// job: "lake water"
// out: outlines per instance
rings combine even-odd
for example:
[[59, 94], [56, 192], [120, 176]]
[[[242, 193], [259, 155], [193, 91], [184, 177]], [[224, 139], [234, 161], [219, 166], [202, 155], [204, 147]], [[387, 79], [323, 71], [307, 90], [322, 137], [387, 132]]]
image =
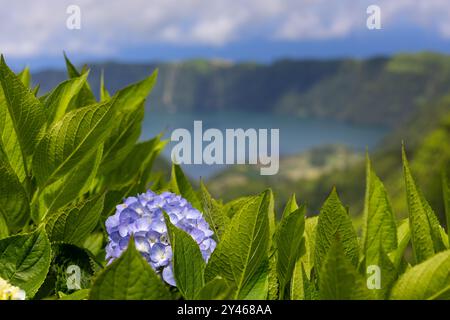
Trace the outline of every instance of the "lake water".
[[[234, 129], [241, 128], [245, 130], [250, 128], [259, 129], [279, 129], [280, 141], [280, 156], [296, 154], [313, 147], [329, 144], [344, 144], [356, 150], [372, 149], [387, 132], [387, 128], [355, 125], [332, 120], [314, 119], [300, 119], [292, 116], [268, 114], [261, 114], [241, 112], [214, 113], [210, 114], [194, 113], [170, 113], [147, 112], [143, 126], [142, 139], [149, 139], [164, 131], [164, 138], [169, 139], [173, 130], [179, 128], [188, 129], [193, 136], [194, 120], [203, 120], [203, 132], [209, 128], [217, 128], [225, 135], [225, 129]], [[207, 178], [225, 168], [225, 165], [182, 165], [184, 171], [190, 176], [194, 178], [202, 177]], [[169, 142], [162, 153], [169, 160], [172, 149], [178, 142]], [[209, 142], [205, 142], [202, 146], [206, 146]]]

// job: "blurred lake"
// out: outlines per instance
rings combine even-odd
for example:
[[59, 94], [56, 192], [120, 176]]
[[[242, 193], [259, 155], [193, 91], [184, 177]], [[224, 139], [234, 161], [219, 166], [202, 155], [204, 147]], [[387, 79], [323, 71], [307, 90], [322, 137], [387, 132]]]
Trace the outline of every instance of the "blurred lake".
[[[199, 120], [203, 121], [203, 132], [209, 128], [216, 128], [222, 131], [225, 138], [225, 129], [234, 129], [241, 128], [245, 130], [250, 128], [259, 129], [279, 129], [280, 141], [280, 156], [292, 155], [320, 145], [339, 144], [348, 146], [357, 151], [364, 151], [367, 146], [371, 150], [384, 136], [388, 132], [388, 128], [377, 126], [363, 126], [340, 122], [335, 120], [298, 118], [293, 116], [264, 113], [233, 112], [213, 113], [168, 113], [151, 111], [146, 113], [143, 125], [141, 140], [149, 139], [164, 131], [163, 138], [170, 140], [171, 132], [178, 128], [184, 128], [190, 131], [192, 137], [194, 121]], [[227, 167], [227, 165], [182, 165], [183, 170], [192, 178], [208, 178]], [[170, 159], [171, 150], [178, 142], [169, 142], [162, 154], [166, 159]], [[204, 147], [210, 142], [205, 142]], [[270, 130], [268, 134], [270, 140]]]

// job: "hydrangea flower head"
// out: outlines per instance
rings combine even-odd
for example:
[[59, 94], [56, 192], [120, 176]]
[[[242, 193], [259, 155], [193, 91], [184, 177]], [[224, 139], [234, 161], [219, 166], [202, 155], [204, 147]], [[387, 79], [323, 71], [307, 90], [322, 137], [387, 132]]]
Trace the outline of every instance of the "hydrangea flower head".
[[26, 295], [24, 290], [21, 289], [12, 285], [7, 281], [1, 278], [0, 279], [0, 300], [25, 300]]
[[199, 246], [200, 250], [205, 261], [209, 259], [216, 246], [216, 242], [212, 239], [213, 233], [199, 210], [195, 209], [187, 200], [178, 195], [168, 192], [157, 194], [149, 190], [145, 193], [125, 199], [124, 203], [117, 206], [115, 214], [106, 219], [106, 227], [109, 237], [109, 242], [106, 248], [106, 259], [110, 262], [119, 257], [127, 247], [130, 237], [134, 237], [136, 248], [149, 263], [156, 272], [162, 275], [163, 279], [172, 286], [176, 285], [174, 278], [172, 266], [172, 250], [169, 240], [168, 232], [163, 213], [166, 212], [172, 224], [190, 234]]

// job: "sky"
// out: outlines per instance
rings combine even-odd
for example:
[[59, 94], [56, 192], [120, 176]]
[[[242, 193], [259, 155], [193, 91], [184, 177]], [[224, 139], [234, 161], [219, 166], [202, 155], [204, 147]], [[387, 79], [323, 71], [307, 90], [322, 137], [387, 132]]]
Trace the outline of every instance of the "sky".
[[[161, 61], [174, 61], [199, 58], [268, 62], [283, 58], [315, 58], [366, 57], [378, 55], [390, 55], [399, 52], [433, 51], [450, 53], [450, 0], [444, 0], [125, 0], [39, 0], [0, 0], [0, 52], [4, 54], [9, 64], [18, 67], [26, 64], [36, 68], [63, 67], [62, 51], [66, 52], [75, 63], [113, 60], [130, 62]], [[366, 21], [369, 16], [366, 9], [371, 5], [377, 5], [380, 9], [381, 29], [368, 30]], [[73, 22], [73, 6], [79, 7], [80, 29], [71, 29], [67, 27], [68, 20]]]

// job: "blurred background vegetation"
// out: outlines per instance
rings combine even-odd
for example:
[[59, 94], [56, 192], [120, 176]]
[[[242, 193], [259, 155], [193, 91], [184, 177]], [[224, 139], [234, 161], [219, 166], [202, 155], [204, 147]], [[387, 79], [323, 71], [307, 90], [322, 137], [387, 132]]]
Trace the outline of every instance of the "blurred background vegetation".
[[[375, 169], [385, 183], [390, 195], [394, 210], [400, 218], [406, 215], [405, 191], [402, 184], [401, 144], [404, 140], [413, 171], [427, 198], [437, 213], [443, 213], [442, 191], [440, 186], [441, 174], [450, 164], [450, 56], [428, 52], [414, 54], [400, 54], [389, 57], [379, 57], [367, 59], [303, 60], [280, 60], [270, 64], [240, 63], [206, 60], [192, 60], [183, 62], [144, 64], [106, 63], [91, 65], [90, 82], [95, 92], [99, 92], [100, 75], [103, 69], [107, 88], [113, 92], [129, 83], [144, 78], [150, 69], [159, 68], [159, 80], [148, 101], [148, 116], [158, 118], [158, 112], [183, 113], [209, 114], [217, 112], [231, 112], [243, 110], [255, 114], [282, 114], [301, 119], [326, 119], [363, 126], [381, 126], [386, 129], [386, 135], [369, 151]], [[245, 165], [228, 167], [207, 177], [206, 182], [214, 195], [226, 201], [239, 196], [257, 193], [269, 186], [276, 192], [278, 211], [283, 206], [290, 194], [295, 192], [299, 201], [308, 205], [308, 214], [313, 215], [317, 213], [332, 187], [336, 186], [342, 199], [349, 207], [351, 214], [357, 217], [361, 214], [365, 185], [364, 150], [356, 149], [344, 142], [331, 145], [318, 145], [304, 151], [282, 156], [279, 174], [272, 176], [260, 176], [258, 167]], [[43, 70], [34, 74], [33, 80], [41, 85], [41, 91], [45, 91], [64, 79], [64, 72], [57, 70]], [[168, 162], [162, 157], [156, 165], [167, 172]]]

